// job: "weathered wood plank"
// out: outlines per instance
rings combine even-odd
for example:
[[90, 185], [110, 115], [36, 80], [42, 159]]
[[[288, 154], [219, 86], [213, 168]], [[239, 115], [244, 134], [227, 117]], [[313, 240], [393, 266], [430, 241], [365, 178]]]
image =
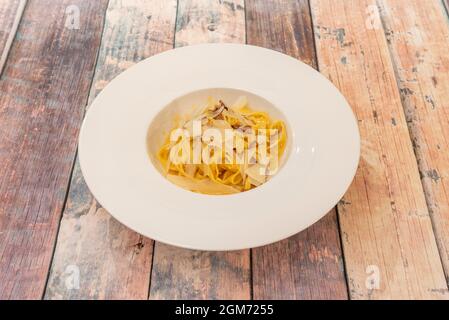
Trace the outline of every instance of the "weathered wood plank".
[[378, 17], [377, 6], [368, 0], [311, 0], [319, 69], [345, 94], [357, 117], [362, 139], [362, 154], [358, 172], [348, 192], [338, 206], [346, 266], [351, 298], [355, 299], [424, 298], [448, 298], [448, 291], [426, 203], [399, 93], [384, 31]]
[[150, 299], [250, 299], [250, 267], [249, 250], [226, 252], [208, 252], [183, 249], [156, 242], [153, 263], [153, 269], [150, 294]]
[[176, 47], [202, 43], [215, 43], [220, 42], [245, 43], [245, 25], [244, 4], [244, 0], [220, 0], [216, 1], [196, 0], [180, 0], [178, 6], [178, 16], [176, 24]]
[[449, 125], [449, 57], [447, 53], [449, 49], [449, 30], [447, 22], [447, 15], [439, 1], [395, 0], [382, 0], [378, 2], [381, 7], [381, 14], [386, 30], [387, 38], [393, 59], [405, 110], [406, 118], [414, 144], [413, 144], [417, 158], [427, 202], [433, 222], [443, 264], [447, 276], [449, 272]]
[[[249, 250], [230, 252], [202, 252], [177, 248], [156, 242], [153, 261], [153, 268], [150, 295], [150, 299], [250, 299], [250, 267]], [[243, 0], [224, 1], [188, 0], [179, 0], [176, 28], [176, 46], [181, 46], [207, 42], [230, 42], [245, 43], [244, 7]]]
[[[46, 1], [40, 0], [28, 2], [0, 82], [0, 174], [0, 299], [17, 298], [37, 299], [42, 297], [52, 255], [59, 222], [75, 154], [78, 133], [99, 46], [103, 22], [101, 18], [106, 9], [106, 1]], [[75, 5], [81, 12], [79, 29], [65, 28], [66, 18], [65, 10], [70, 5]]]
[[[327, 216], [306, 230], [286, 240], [268, 246], [252, 249], [253, 290], [254, 299], [347, 299], [347, 289], [344, 274], [341, 249], [335, 210], [332, 210]], [[247, 22], [247, 40], [249, 44], [262, 46], [283, 52], [299, 59], [316, 68], [314, 43], [309, 5], [308, 0], [274, 0], [266, 1], [246, 0]]]
[[332, 210], [329, 214], [308, 229], [294, 236], [271, 245], [253, 249], [252, 261], [253, 279], [253, 294], [255, 299], [347, 299], [348, 297], [343, 264], [335, 210]]
[[[148, 299], [153, 241], [134, 232], [122, 225], [106, 212], [96, 201], [85, 184], [77, 160], [70, 187], [66, 209], [63, 216], [45, 298], [50, 299]], [[176, 1], [146, 0], [127, 1], [111, 0], [106, 14], [105, 25], [99, 56], [91, 91], [89, 102], [117, 75], [140, 60], [173, 47], [174, 30], [176, 13]], [[79, 288], [75, 289], [72, 282], [66, 283], [73, 277], [72, 268], [79, 272]]]
[[247, 40], [248, 44], [252, 44], [268, 48], [282, 52], [296, 58], [309, 65], [316, 68], [316, 60], [312, 25], [309, 5], [309, 1], [305, 0], [295, 0], [291, 1], [283, 0], [273, 0], [265, 1], [249, 0], [246, 4], [246, 8]]
[[1, 74], [5, 63], [16, 32], [18, 27], [26, 4], [26, 0], [0, 0], [0, 76]]

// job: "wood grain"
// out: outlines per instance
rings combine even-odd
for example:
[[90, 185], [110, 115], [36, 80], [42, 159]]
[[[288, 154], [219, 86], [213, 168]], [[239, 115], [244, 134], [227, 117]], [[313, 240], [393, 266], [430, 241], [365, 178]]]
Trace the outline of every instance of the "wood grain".
[[[210, 252], [196, 251], [177, 248], [156, 242], [153, 261], [153, 268], [150, 295], [150, 299], [250, 299], [250, 265], [249, 250], [230, 252]], [[208, 42], [228, 42], [245, 43], [244, 7], [243, 0], [224, 1], [188, 0], [179, 0], [176, 27], [175, 46], [182, 46]]]
[[[448, 298], [448, 291], [425, 199], [402, 105], [382, 24], [377, 21], [378, 13], [375, 2], [366, 0], [355, 1], [311, 0], [319, 68], [343, 93], [356, 114], [362, 139], [362, 151], [359, 169], [351, 187], [338, 206], [346, 265], [351, 299], [401, 299]], [[380, 286], [375, 286], [378, 277]]]
[[[153, 241], [134, 232], [122, 225], [106, 212], [93, 197], [85, 183], [77, 160], [71, 183], [67, 203], [63, 216], [45, 298], [50, 299], [148, 299]], [[176, 13], [176, 1], [146, 0], [125, 1], [111, 0], [107, 10], [100, 52], [90, 95], [89, 102], [116, 76], [140, 60], [173, 47], [174, 30]], [[79, 288], [74, 288], [73, 284], [67, 285], [73, 275], [72, 268], [79, 270]]]
[[292, 237], [268, 246], [252, 249], [253, 290], [254, 299], [292, 299], [296, 300], [315, 299], [347, 299], [348, 297], [343, 264], [335, 210], [333, 210], [318, 222], [304, 231]]
[[[347, 299], [347, 293], [339, 234], [335, 210], [332, 210], [327, 216], [306, 230], [288, 239], [277, 243], [252, 250], [253, 289], [254, 299]], [[316, 68], [316, 62], [311, 19], [308, 0], [274, 0], [266, 1], [246, 0], [247, 20], [247, 40], [249, 44], [257, 45], [277, 50], [295, 57]]]
[[428, 206], [433, 222], [442, 261], [447, 276], [449, 272], [449, 120], [449, 57], [447, 53], [449, 49], [449, 30], [446, 12], [439, 1], [395, 0], [383, 0], [378, 2], [380, 6], [388, 42], [392, 56], [405, 111], [406, 118], [410, 131]]
[[249, 250], [225, 252], [211, 252], [182, 249], [168, 245], [156, 242], [154, 257], [154, 261], [150, 294], [150, 299], [249, 299], [250, 295], [250, 269]]
[[[42, 297], [72, 166], [75, 155], [78, 133], [98, 50], [103, 22], [101, 18], [106, 8], [106, 1], [40, 1], [29, 1], [25, 11], [0, 82], [0, 165], [0, 299], [34, 299]], [[70, 5], [77, 5], [81, 12], [79, 30], [65, 28], [65, 8]]]
[[0, 0], [0, 76], [4, 66], [11, 46], [14, 38], [23, 13], [26, 2], [26, 0]]
[[214, 1], [200, 0], [180, 0], [178, 3], [178, 13], [176, 25], [176, 47], [202, 43], [245, 43], [245, 25], [244, 4], [244, 0], [218, 0]]
[[309, 1], [305, 0], [270, 0], [266, 1], [248, 0], [246, 4], [247, 34], [247, 40], [248, 44], [256, 45], [282, 52], [296, 58], [309, 65], [315, 68], [317, 67], [314, 44], [313, 32], [309, 5]]

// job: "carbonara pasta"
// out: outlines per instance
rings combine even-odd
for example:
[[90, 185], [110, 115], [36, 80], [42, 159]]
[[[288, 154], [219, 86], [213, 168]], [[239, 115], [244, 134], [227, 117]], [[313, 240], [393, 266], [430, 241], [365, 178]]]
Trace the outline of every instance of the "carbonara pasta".
[[175, 184], [188, 190], [201, 193], [218, 195], [238, 193], [252, 189], [264, 183], [277, 171], [280, 159], [285, 151], [287, 140], [287, 133], [284, 121], [271, 119], [268, 113], [254, 110], [249, 106], [246, 97], [241, 97], [231, 106], [224, 105], [223, 101], [209, 98], [207, 105], [190, 119], [182, 121], [170, 132], [157, 155], [166, 178]]

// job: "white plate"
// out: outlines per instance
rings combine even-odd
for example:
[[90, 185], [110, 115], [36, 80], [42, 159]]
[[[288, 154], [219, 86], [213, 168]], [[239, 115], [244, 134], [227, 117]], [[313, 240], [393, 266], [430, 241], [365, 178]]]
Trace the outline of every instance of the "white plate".
[[[271, 243], [290, 236], [306, 228], [324, 216], [341, 198], [353, 179], [358, 164], [360, 149], [360, 139], [356, 121], [350, 107], [342, 95], [327, 79], [310, 67], [289, 56], [273, 51], [253, 46], [229, 44], [209, 44], [179, 48], [154, 56], [139, 63], [117, 77], [101, 92], [89, 108], [80, 133], [79, 150], [80, 164], [87, 184], [101, 205], [122, 223], [141, 234], [156, 240], [183, 247], [207, 250], [229, 250], [253, 247]], [[233, 88], [249, 92], [264, 99], [276, 107], [285, 118], [289, 129], [289, 153], [278, 173], [267, 183], [248, 192], [231, 195], [217, 196], [198, 194], [179, 188], [163, 178], [150, 160], [147, 150], [147, 132], [152, 120], [168, 105], [173, 106], [179, 97], [207, 88]], [[166, 121], [158, 121], [164, 127], [171, 125]], [[223, 90], [224, 94], [232, 95], [232, 90]], [[219, 95], [221, 89], [214, 89]]]

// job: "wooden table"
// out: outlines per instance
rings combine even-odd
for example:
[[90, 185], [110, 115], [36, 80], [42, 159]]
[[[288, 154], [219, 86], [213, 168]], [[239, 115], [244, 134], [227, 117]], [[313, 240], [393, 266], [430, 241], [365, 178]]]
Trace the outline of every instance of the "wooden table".
[[[0, 82], [0, 299], [179, 299], [374, 299], [449, 298], [447, 279], [449, 271], [449, 25], [445, 0], [227, 0], [0, 0], [0, 46], [2, 71]], [[361, 161], [352, 185], [337, 207], [312, 227], [286, 240], [264, 247], [234, 252], [203, 252], [180, 249], [148, 239], [128, 229], [115, 220], [96, 202], [83, 181], [76, 155], [78, 133], [85, 109], [110, 80], [140, 60], [169, 49], [203, 42], [225, 42], [246, 43], [278, 50], [301, 60], [317, 69], [333, 82], [347, 98], [357, 117], [362, 139]]]

